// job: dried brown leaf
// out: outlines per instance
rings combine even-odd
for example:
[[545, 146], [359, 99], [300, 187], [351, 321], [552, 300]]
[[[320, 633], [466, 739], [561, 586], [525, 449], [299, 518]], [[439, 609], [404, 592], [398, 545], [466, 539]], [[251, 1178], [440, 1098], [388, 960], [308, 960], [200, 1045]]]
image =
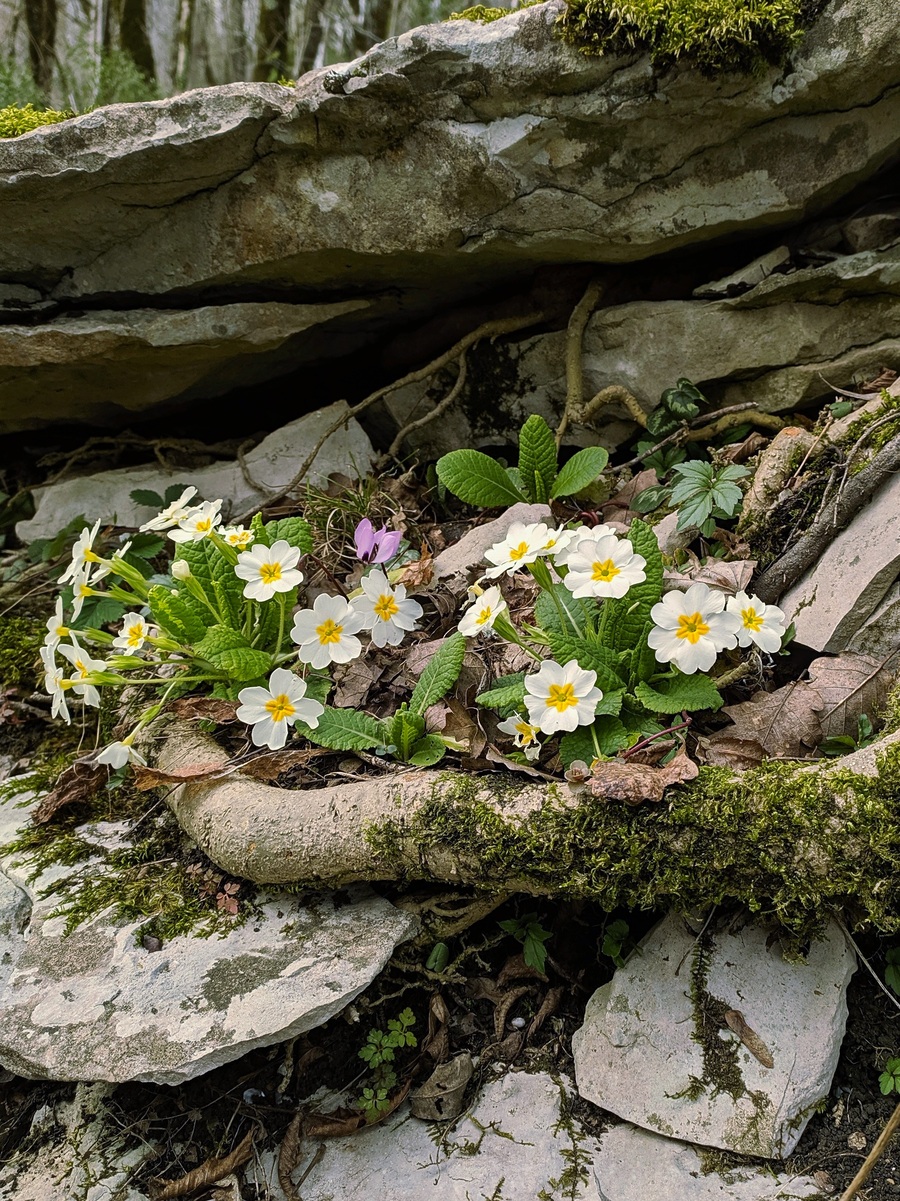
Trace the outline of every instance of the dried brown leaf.
[[166, 709], [180, 718], [188, 720], [195, 719], [211, 720], [219, 724], [224, 724], [236, 720], [237, 702], [218, 698], [189, 696], [175, 699], [167, 704]]
[[176, 1198], [182, 1197], [213, 1184], [229, 1175], [249, 1160], [252, 1154], [252, 1144], [257, 1132], [255, 1128], [250, 1130], [241, 1142], [229, 1155], [220, 1158], [212, 1157], [177, 1180], [172, 1181], [160, 1180], [154, 1185], [154, 1201], [172, 1201]]
[[735, 737], [725, 731], [713, 737], [699, 739], [704, 759], [707, 764], [714, 766], [724, 766], [736, 771], [743, 771], [760, 765], [766, 757], [764, 749], [758, 741]]
[[295, 767], [304, 765], [316, 758], [333, 753], [326, 748], [305, 747], [303, 748], [286, 748], [257, 755], [240, 763], [239, 768], [241, 774], [263, 782], [272, 782], [285, 772]]
[[713, 559], [704, 564], [691, 565], [682, 571], [664, 571], [664, 581], [666, 588], [689, 586], [694, 583], [704, 583], [713, 588], [733, 594], [747, 589], [757, 564], [757, 560], [735, 560], [725, 561]]
[[279, 1183], [287, 1201], [301, 1201], [300, 1195], [295, 1188], [291, 1176], [299, 1161], [302, 1138], [302, 1130], [303, 1114], [299, 1110], [291, 1121], [285, 1133], [279, 1151], [277, 1168]]
[[542, 981], [546, 982], [547, 978], [545, 974], [525, 962], [523, 951], [508, 957], [497, 977], [497, 986], [503, 988], [512, 980], [526, 979]]
[[423, 1085], [410, 1096], [411, 1112], [414, 1117], [427, 1121], [450, 1121], [458, 1117], [462, 1109], [466, 1088], [474, 1072], [472, 1057], [468, 1052], [464, 1052], [448, 1062], [438, 1065]]
[[743, 1044], [765, 1068], [771, 1069], [774, 1067], [774, 1059], [767, 1046], [759, 1036], [746, 1022], [741, 1012], [736, 1010], [729, 1010], [724, 1015], [724, 1019], [729, 1028], [735, 1033]]
[[516, 1002], [524, 996], [535, 991], [533, 985], [522, 985], [504, 992], [496, 1006], [494, 1014], [494, 1023], [496, 1039], [500, 1040], [504, 1035], [507, 1019]]
[[639, 493], [658, 483], [657, 472], [653, 469], [647, 469], [639, 472], [628, 481], [612, 496], [601, 507], [605, 517], [609, 517], [606, 510], [610, 508], [620, 509], [626, 511], [631, 512], [631, 503]]
[[332, 704], [339, 708], [363, 708], [372, 687], [379, 681], [385, 670], [385, 665], [377, 663], [373, 656], [363, 656], [342, 667], [335, 670], [335, 690]]
[[667, 787], [694, 779], [699, 774], [697, 764], [689, 759], [683, 746], [672, 760], [663, 767], [658, 767], [614, 760], [594, 764], [590, 786], [594, 796], [609, 800], [621, 800], [633, 805], [639, 804], [643, 801], [661, 801]]
[[422, 1051], [430, 1057], [436, 1064], [441, 1063], [449, 1057], [450, 1045], [448, 1026], [450, 1018], [450, 1012], [440, 992], [433, 993], [429, 1005], [429, 1024], [428, 1033], [422, 1045]]
[[31, 815], [31, 819], [34, 824], [46, 824], [62, 807], [90, 800], [98, 791], [104, 787], [109, 776], [108, 768], [102, 764], [86, 760], [76, 760], [60, 774], [55, 787], [42, 799]]
[[434, 570], [433, 559], [427, 547], [423, 544], [420, 549], [420, 556], [419, 560], [407, 563], [400, 570], [395, 581], [404, 584], [408, 589], [425, 588], [430, 584], [434, 576]]
[[191, 782], [221, 778], [233, 773], [239, 769], [239, 765], [218, 763], [195, 764], [169, 772], [147, 766], [133, 764], [134, 785], [138, 791], [147, 791], [160, 786], [181, 784]]
[[733, 720], [734, 725], [710, 738], [708, 744], [709, 752], [713, 753], [721, 740], [728, 739], [758, 744], [765, 757], [803, 758], [822, 740], [822, 729], [818, 714], [823, 707], [823, 700], [817, 690], [809, 684], [797, 681], [771, 692], [758, 692], [748, 701], [726, 707], [721, 711]]
[[530, 1042], [532, 1038], [536, 1035], [548, 1017], [552, 1016], [558, 1009], [565, 990], [562, 986], [549, 989], [541, 1005], [529, 1024], [526, 1031], [526, 1042]]
[[807, 669], [813, 686], [823, 701], [821, 709], [816, 710], [825, 738], [844, 734], [856, 735], [858, 718], [864, 713], [872, 717], [883, 708], [900, 664], [900, 657], [895, 655], [883, 661], [863, 654], [843, 653], [835, 657], [822, 656], [813, 661]]

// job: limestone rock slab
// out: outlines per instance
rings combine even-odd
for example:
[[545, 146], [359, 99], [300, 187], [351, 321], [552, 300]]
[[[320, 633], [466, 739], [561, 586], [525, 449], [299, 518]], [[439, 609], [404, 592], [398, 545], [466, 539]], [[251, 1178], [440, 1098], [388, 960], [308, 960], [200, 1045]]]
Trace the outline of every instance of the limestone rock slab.
[[[235, 388], [260, 383], [322, 356], [323, 330], [345, 316], [369, 308], [366, 301], [354, 300], [330, 304], [236, 303], [175, 310], [133, 309], [124, 312], [100, 311], [56, 318], [41, 325], [0, 324], [0, 430], [8, 432], [73, 421], [102, 425], [123, 425], [133, 414], [162, 413], [194, 400], [216, 396]], [[339, 353], [339, 339], [335, 341], [334, 354]]]
[[[50, 536], [78, 515], [126, 526], [138, 526], [153, 517], [156, 510], [134, 502], [129, 495], [135, 489], [151, 489], [161, 495], [169, 485], [193, 483], [205, 499], [225, 499], [228, 507], [222, 511], [237, 514], [264, 500], [266, 494], [250, 486], [237, 461], [224, 461], [189, 471], [181, 470], [166, 475], [159, 466], [118, 469], [65, 481], [34, 490], [37, 508], [34, 518], [17, 524], [17, 535], [25, 541]], [[346, 402], [342, 401], [303, 416], [270, 434], [244, 456], [249, 475], [266, 491], [277, 490], [290, 481], [316, 442], [338, 418], [349, 411]], [[351, 419], [325, 442], [305, 480], [314, 485], [323, 485], [333, 471], [355, 477], [364, 476], [371, 467], [375, 456], [370, 440], [355, 419]]]
[[518, 521], [526, 524], [542, 522], [552, 523], [552, 515], [549, 506], [542, 504], [529, 504], [520, 502], [511, 506], [498, 518], [472, 528], [457, 541], [443, 551], [434, 559], [434, 579], [457, 594], [464, 592], [469, 582], [483, 576], [486, 565], [484, 558], [486, 551], [497, 542], [502, 540], [512, 525]]
[[[846, 988], [856, 962], [839, 928], [832, 922], [824, 939], [813, 944], [806, 963], [786, 963], [776, 948], [766, 949], [767, 931], [757, 926], [706, 936], [701, 948], [695, 933], [672, 914], [650, 932], [638, 953], [589, 999], [584, 1024], [572, 1039], [576, 1078], [580, 1095], [637, 1125], [673, 1138], [750, 1155], [785, 1158], [796, 1145], [816, 1104], [827, 1095], [838, 1057], [847, 1015]], [[768, 1068], [726, 1027], [701, 1026], [702, 1014], [736, 1011], [769, 1051], [775, 1066]]]
[[824, 1197], [811, 1178], [764, 1172], [751, 1165], [726, 1171], [708, 1171], [701, 1151], [691, 1145], [650, 1133], [624, 1122], [605, 1132], [594, 1160], [593, 1171], [602, 1201], [646, 1201], [649, 1197], [663, 1201], [796, 1201]]
[[[816, 650], [836, 653], [846, 649], [857, 635], [854, 645], [861, 648], [866, 639], [861, 630], [865, 622], [887, 598], [892, 585], [900, 574], [900, 477], [895, 476], [871, 498], [849, 525], [834, 539], [809, 572], [778, 601], [780, 606], [795, 625], [797, 642]], [[892, 606], [888, 603], [882, 614], [881, 629], [890, 629]]]

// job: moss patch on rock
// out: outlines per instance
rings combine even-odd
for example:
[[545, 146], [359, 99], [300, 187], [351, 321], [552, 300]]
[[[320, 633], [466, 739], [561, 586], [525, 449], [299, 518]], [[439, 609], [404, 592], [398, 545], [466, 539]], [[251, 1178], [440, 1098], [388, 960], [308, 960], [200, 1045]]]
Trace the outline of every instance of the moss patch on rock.
[[45, 632], [44, 622], [25, 616], [7, 616], [0, 618], [0, 687], [6, 688], [19, 687], [35, 688], [38, 682], [39, 652]]
[[71, 118], [75, 115], [72, 111], [46, 109], [38, 110], [31, 103], [21, 106], [8, 106], [0, 109], [0, 138], [4, 139], [17, 137], [43, 126], [58, 123]]

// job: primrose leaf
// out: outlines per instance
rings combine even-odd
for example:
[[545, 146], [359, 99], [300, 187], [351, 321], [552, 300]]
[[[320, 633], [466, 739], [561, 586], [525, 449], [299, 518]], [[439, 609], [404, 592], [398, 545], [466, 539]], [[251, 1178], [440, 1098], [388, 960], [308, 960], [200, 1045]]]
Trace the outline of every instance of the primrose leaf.
[[608, 453], [603, 447], [588, 447], [577, 452], [562, 466], [550, 491], [550, 499], [573, 495], [585, 489], [595, 482], [605, 469], [608, 463]]
[[466, 639], [461, 633], [455, 632], [443, 642], [421, 673], [409, 703], [410, 712], [421, 716], [432, 705], [444, 696], [456, 682], [461, 671], [466, 648]]
[[480, 694], [476, 698], [476, 703], [480, 706], [498, 711], [502, 717], [508, 717], [514, 712], [521, 710], [523, 706], [525, 687], [524, 682], [525, 672], [521, 672], [498, 678], [495, 682], [493, 688]]
[[449, 491], [467, 503], [487, 508], [513, 504], [528, 499], [515, 486], [502, 466], [489, 456], [474, 450], [466, 449], [451, 452], [441, 457], [435, 466], [439, 480]]
[[721, 707], [723, 700], [712, 679], [701, 673], [686, 675], [676, 670], [674, 674], [654, 682], [652, 686], [645, 682], [639, 682], [635, 688], [635, 696], [649, 712], [674, 715], [683, 711], [716, 710]]
[[192, 644], [200, 642], [206, 634], [209, 622], [209, 616], [204, 609], [201, 613], [198, 602], [190, 603], [194, 599], [177, 594], [162, 586], [156, 585], [149, 590], [148, 603], [154, 622], [179, 642]]
[[600, 715], [591, 726], [580, 726], [574, 731], [563, 736], [560, 741], [559, 751], [560, 757], [566, 767], [576, 760], [580, 760], [589, 764], [600, 755], [610, 758], [629, 745], [632, 739], [624, 724], [619, 717], [611, 715]]
[[564, 628], [559, 612], [550, 595], [542, 590], [535, 605], [535, 621], [546, 632], [564, 633], [568, 636], [580, 637], [588, 624], [590, 611], [586, 601], [574, 597], [563, 583], [553, 585], [553, 591], [566, 615], [566, 620]]
[[417, 766], [432, 766], [441, 760], [445, 755], [447, 748], [442, 738], [436, 735], [426, 735], [417, 741], [413, 746], [408, 762]]
[[550, 497], [557, 474], [557, 450], [554, 436], [546, 422], [539, 414], [531, 414], [520, 431], [518, 471], [526, 494], [531, 501], [545, 503]]
[[662, 594], [663, 566], [657, 539], [652, 527], [636, 518], [632, 523], [627, 536], [635, 551], [645, 559], [645, 581], [630, 588], [623, 598], [605, 600], [600, 619], [599, 640], [614, 651], [630, 651], [639, 646], [641, 636], [653, 606], [659, 601]]
[[382, 745], [385, 741], [385, 731], [383, 723], [365, 713], [351, 709], [326, 707], [315, 729], [299, 721], [294, 724], [300, 734], [318, 745], [337, 750], [366, 750]]
[[405, 762], [409, 762], [414, 747], [424, 735], [425, 723], [422, 717], [405, 709], [401, 708], [388, 723], [389, 731], [389, 740], [396, 748], [396, 756]]
[[563, 633], [553, 631], [549, 633], [550, 645], [555, 660], [563, 666], [574, 658], [582, 669], [595, 671], [597, 675], [596, 686], [606, 693], [624, 688], [624, 682], [618, 672], [619, 663], [615, 653], [597, 642]]
[[212, 625], [195, 647], [195, 653], [239, 682], [258, 678], [267, 674], [272, 664], [272, 657], [265, 652], [251, 648], [241, 632], [224, 625]]
[[298, 547], [304, 555], [311, 553], [313, 549], [313, 540], [311, 528], [307, 521], [299, 517], [290, 517], [269, 522], [264, 527], [269, 547], [279, 540], [287, 541], [291, 546]]

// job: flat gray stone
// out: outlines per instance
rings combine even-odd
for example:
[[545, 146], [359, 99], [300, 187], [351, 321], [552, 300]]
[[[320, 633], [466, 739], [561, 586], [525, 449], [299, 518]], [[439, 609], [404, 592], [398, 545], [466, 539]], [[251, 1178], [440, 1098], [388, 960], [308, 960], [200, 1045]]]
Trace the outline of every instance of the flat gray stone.
[[593, 1167], [601, 1201], [770, 1201], [791, 1201], [824, 1197], [812, 1179], [762, 1171], [755, 1166], [737, 1167], [726, 1172], [710, 1170], [702, 1151], [690, 1145], [623, 1123], [603, 1133]]
[[[852, 522], [830, 544], [809, 573], [777, 602], [796, 627], [796, 642], [821, 652], [837, 653], [848, 648], [855, 635], [860, 634], [864, 624], [886, 598], [900, 571], [900, 476], [894, 476], [859, 512]], [[862, 642], [857, 638], [853, 645], [862, 650]], [[890, 620], [886, 611], [882, 615], [886, 623]]]
[[484, 561], [485, 552], [493, 545], [503, 539], [511, 526], [518, 521], [527, 524], [542, 522], [550, 524], [553, 520], [550, 508], [543, 504], [517, 503], [493, 520], [471, 528], [463, 537], [440, 553], [434, 560], [434, 580], [457, 594], [464, 592], [469, 583], [481, 577], [489, 564]]
[[[206, 500], [222, 498], [228, 503], [224, 512], [238, 513], [264, 501], [265, 493], [249, 486], [238, 462], [223, 461], [204, 467], [165, 474], [159, 466], [119, 469], [76, 478], [33, 490], [38, 507], [34, 518], [17, 524], [17, 535], [26, 542], [52, 535], [73, 518], [84, 515], [91, 523], [99, 517], [104, 523], [135, 527], [154, 517], [156, 509], [135, 503], [129, 494], [135, 489], [150, 489], [162, 495], [170, 484], [194, 484]], [[301, 417], [269, 435], [244, 456], [250, 477], [267, 491], [274, 491], [287, 484], [320, 437], [349, 407], [341, 401]], [[312, 485], [323, 485], [334, 471], [361, 478], [371, 469], [375, 455], [370, 441], [355, 419], [350, 418], [346, 427], [342, 427], [325, 442], [305, 480]]]
[[[797, 1143], [816, 1105], [827, 1095], [838, 1058], [847, 1015], [846, 988], [856, 962], [838, 926], [831, 924], [824, 939], [813, 944], [806, 963], [786, 963], [776, 948], [766, 949], [767, 930], [749, 925], [735, 933], [711, 934], [701, 959], [696, 934], [672, 914], [650, 932], [635, 955], [588, 1001], [584, 1024], [572, 1039], [576, 1076], [580, 1096], [637, 1125], [676, 1139], [774, 1159], [786, 1157]], [[771, 1054], [775, 1066], [767, 1068], [727, 1027], [703, 1034], [709, 1052], [697, 1040], [700, 1008], [690, 1000], [694, 989], [739, 1014]], [[726, 1075], [716, 1064], [721, 1062], [720, 1041], [730, 1048]]]
[[[374, 1198], [389, 1198], [393, 1201], [479, 1201], [483, 1198], [528, 1201], [576, 1197], [581, 1201], [602, 1201], [589, 1171], [597, 1142], [566, 1114], [565, 1099], [573, 1091], [570, 1081], [557, 1081], [546, 1074], [517, 1072], [488, 1082], [465, 1115], [453, 1123], [436, 1125], [410, 1117], [408, 1102], [383, 1123], [360, 1132], [349, 1138], [324, 1140], [324, 1153], [302, 1184], [303, 1201], [370, 1201]], [[244, 1177], [272, 1201], [284, 1201], [284, 1193], [278, 1186], [276, 1155], [263, 1153]], [[578, 1187], [561, 1187], [560, 1178], [577, 1162]], [[293, 1175], [297, 1181], [303, 1169], [303, 1163]]]
[[894, 583], [878, 606], [859, 628], [849, 641], [847, 649], [852, 652], [865, 654], [877, 659], [885, 659], [900, 648], [900, 583]]
[[[136, 934], [142, 923], [116, 921], [103, 912], [64, 935], [64, 918], [51, 916], [59, 897], [40, 898], [39, 892], [71, 870], [57, 865], [33, 879], [31, 861], [8, 855], [0, 860], [0, 877], [26, 895], [31, 908], [26, 930], [11, 927], [8, 970], [0, 991], [0, 1064], [24, 1077], [117, 1083], [135, 1079], [175, 1085], [236, 1059], [252, 1049], [288, 1040], [333, 1018], [377, 976], [399, 942], [411, 936], [418, 922], [363, 886], [303, 901], [279, 892], [259, 893], [255, 908], [245, 923], [224, 928], [220, 937], [175, 936], [154, 953], [137, 944]], [[97, 845], [118, 845], [120, 831], [103, 822], [92, 836]], [[22, 819], [21, 809], [11, 818], [9, 802], [0, 803], [5, 840]]]

